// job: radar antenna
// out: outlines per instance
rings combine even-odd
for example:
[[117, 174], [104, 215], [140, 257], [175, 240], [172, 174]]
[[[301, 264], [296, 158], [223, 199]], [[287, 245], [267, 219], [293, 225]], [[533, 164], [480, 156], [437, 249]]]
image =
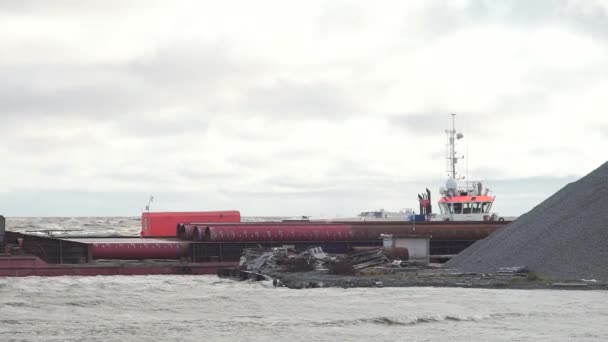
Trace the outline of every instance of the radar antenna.
[[447, 147], [448, 173], [448, 177], [454, 179], [458, 179], [456, 171], [456, 166], [458, 159], [463, 159], [465, 156], [458, 156], [455, 149], [455, 145], [456, 141], [461, 139], [464, 137], [462, 133], [456, 131], [455, 126], [455, 118], [456, 114], [452, 114], [452, 130], [445, 130], [447, 137]]

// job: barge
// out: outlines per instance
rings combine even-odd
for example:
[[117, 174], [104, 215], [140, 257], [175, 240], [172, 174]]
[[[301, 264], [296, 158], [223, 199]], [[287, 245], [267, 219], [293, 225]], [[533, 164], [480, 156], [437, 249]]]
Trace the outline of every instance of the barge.
[[[382, 246], [381, 234], [392, 234], [425, 235], [431, 237], [431, 257], [454, 255], [478, 240], [484, 238], [508, 223], [504, 221], [458, 222], [408, 221], [323, 223], [302, 221], [292, 222], [235, 222], [239, 211], [228, 211], [226, 215], [221, 212], [200, 212], [179, 216], [183, 213], [142, 213], [142, 228], [140, 236], [128, 237], [55, 237], [51, 234], [39, 235], [5, 231], [4, 218], [0, 215], [0, 276], [117, 275], [172, 274], [216, 274], [219, 269], [237, 267], [243, 249], [258, 247], [281, 247], [288, 246], [299, 249], [318, 246], [331, 253], [345, 253], [359, 247]], [[188, 222], [194, 218], [198, 220], [202, 218], [210, 222]]]

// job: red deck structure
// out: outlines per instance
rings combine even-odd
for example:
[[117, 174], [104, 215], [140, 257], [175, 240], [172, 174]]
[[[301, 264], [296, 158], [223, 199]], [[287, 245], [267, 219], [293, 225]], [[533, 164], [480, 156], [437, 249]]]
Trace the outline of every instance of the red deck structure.
[[216, 211], [194, 212], [146, 212], [142, 213], [141, 228], [141, 237], [176, 237], [176, 228], [179, 223], [202, 222], [211, 222], [236, 223], [241, 221], [240, 211], [231, 210], [229, 211]]

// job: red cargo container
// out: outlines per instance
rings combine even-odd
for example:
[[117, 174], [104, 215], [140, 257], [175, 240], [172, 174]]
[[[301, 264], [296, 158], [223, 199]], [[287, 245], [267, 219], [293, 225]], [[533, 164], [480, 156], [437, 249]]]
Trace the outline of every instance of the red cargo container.
[[296, 223], [246, 223], [242, 224], [234, 224], [204, 225], [199, 224], [191, 225], [185, 225], [185, 230], [190, 230], [196, 232], [193, 236], [196, 240], [222, 242], [240, 242], [251, 241], [258, 242], [281, 241], [345, 241], [350, 240], [350, 225], [346, 224], [326, 224]]
[[142, 222], [141, 237], [176, 237], [176, 228], [179, 223], [195, 222], [232, 223], [241, 222], [240, 211], [210, 211], [206, 212], [146, 212], [142, 213]]

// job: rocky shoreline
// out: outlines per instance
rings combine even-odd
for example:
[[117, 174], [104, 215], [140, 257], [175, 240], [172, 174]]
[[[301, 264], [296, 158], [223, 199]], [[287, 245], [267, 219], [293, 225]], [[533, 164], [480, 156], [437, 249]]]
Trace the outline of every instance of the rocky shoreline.
[[341, 288], [376, 287], [447, 287], [501, 289], [565, 289], [588, 290], [608, 290], [608, 282], [591, 279], [568, 279], [551, 277], [533, 272], [526, 266], [501, 267], [495, 273], [463, 272], [456, 268], [452, 268], [445, 264], [409, 261], [407, 249], [397, 250], [378, 247], [368, 248], [345, 254], [332, 254], [324, 252], [320, 247], [312, 247], [303, 251], [286, 248], [264, 249], [260, 248], [244, 249], [239, 268], [218, 270], [218, 277], [240, 280], [269, 281], [275, 286], [296, 289], [337, 287]]
[[241, 270], [232, 270], [219, 273], [220, 277], [242, 280], [259, 280], [271, 281], [276, 287], [286, 287], [292, 289], [325, 288], [331, 287], [344, 288], [373, 287], [448, 287], [471, 288], [500, 289], [553, 289], [576, 290], [608, 290], [608, 284], [591, 280], [567, 280], [561, 281], [546, 279], [533, 273], [524, 274], [496, 274], [462, 273], [438, 266], [433, 267], [388, 269], [378, 268], [367, 269], [355, 275], [332, 275], [322, 271], [293, 272], [271, 271], [260, 273]]

